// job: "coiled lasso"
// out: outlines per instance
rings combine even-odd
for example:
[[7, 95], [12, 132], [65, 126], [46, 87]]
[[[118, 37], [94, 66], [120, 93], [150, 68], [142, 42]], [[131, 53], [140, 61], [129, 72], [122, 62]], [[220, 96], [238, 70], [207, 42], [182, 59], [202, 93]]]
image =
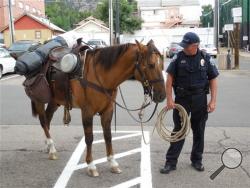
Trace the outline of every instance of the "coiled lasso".
[[168, 111], [167, 108], [163, 108], [158, 115], [157, 121], [154, 129], [156, 129], [160, 137], [165, 140], [169, 142], [177, 142], [183, 139], [189, 134], [191, 126], [190, 118], [187, 113], [183, 106], [176, 104], [175, 107], [179, 112], [179, 114], [181, 122], [181, 129], [178, 131], [171, 131], [167, 129], [164, 123], [164, 119]]

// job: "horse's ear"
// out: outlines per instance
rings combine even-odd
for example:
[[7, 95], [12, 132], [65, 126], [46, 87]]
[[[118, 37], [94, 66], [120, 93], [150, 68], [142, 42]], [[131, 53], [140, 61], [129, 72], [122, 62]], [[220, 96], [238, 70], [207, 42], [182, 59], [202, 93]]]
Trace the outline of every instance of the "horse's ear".
[[139, 43], [136, 39], [135, 41], [139, 49], [139, 50], [143, 50], [142, 49], [140, 42]]
[[147, 43], [147, 47], [148, 46], [152, 44], [154, 44], [154, 41], [152, 39]]

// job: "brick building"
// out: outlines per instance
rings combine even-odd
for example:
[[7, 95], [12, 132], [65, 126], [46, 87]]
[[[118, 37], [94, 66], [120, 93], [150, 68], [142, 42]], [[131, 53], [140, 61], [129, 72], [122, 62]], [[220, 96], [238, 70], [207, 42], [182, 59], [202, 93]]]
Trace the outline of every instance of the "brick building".
[[[13, 16], [14, 20], [21, 16], [22, 14], [26, 13], [35, 15], [41, 17], [45, 17], [45, 4], [44, 0], [11, 0], [11, 4]], [[8, 8], [9, 0], [0, 0], [0, 30], [1, 30], [9, 24], [9, 10]]]

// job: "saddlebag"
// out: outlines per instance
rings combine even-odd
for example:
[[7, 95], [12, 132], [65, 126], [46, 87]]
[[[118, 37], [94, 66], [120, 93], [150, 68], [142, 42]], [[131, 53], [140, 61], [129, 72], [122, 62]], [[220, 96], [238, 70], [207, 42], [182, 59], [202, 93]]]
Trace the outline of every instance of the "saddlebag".
[[42, 103], [48, 103], [51, 99], [51, 90], [48, 82], [46, 77], [46, 73], [49, 65], [49, 63], [47, 62], [42, 69], [41, 72], [32, 77], [26, 79], [23, 83], [24, 88], [27, 95], [32, 101]]

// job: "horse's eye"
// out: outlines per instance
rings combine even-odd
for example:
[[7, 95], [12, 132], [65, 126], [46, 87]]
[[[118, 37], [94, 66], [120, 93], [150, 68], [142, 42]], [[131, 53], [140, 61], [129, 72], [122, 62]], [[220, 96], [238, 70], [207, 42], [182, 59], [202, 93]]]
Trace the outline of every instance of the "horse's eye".
[[154, 69], [155, 68], [155, 64], [148, 64], [148, 66], [150, 69]]

